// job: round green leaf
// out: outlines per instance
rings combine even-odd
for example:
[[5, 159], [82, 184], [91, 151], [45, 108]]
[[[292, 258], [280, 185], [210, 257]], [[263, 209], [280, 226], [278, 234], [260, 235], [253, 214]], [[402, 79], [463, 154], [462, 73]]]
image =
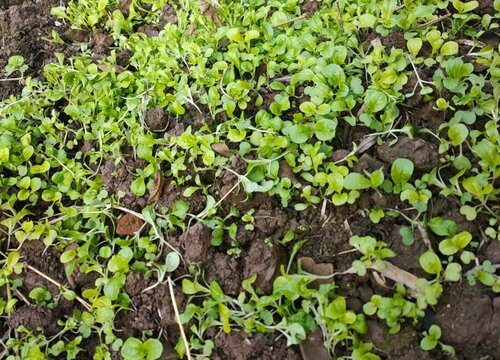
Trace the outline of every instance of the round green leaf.
[[437, 344], [437, 340], [435, 340], [429, 337], [424, 337], [421, 341], [420, 345], [423, 350], [427, 351], [431, 350], [435, 348]]
[[414, 169], [414, 165], [412, 161], [408, 159], [404, 158], [399, 158], [394, 161], [391, 167], [391, 177], [395, 184], [403, 184], [407, 182], [411, 178]]
[[420, 256], [419, 261], [419, 262], [421, 266], [427, 273], [437, 275], [441, 272], [442, 268], [441, 262], [439, 258], [434, 252], [430, 251], [426, 251]]
[[334, 120], [323, 118], [317, 121], [315, 129], [315, 134], [318, 139], [318, 140], [325, 141], [331, 140], [335, 136], [336, 130], [337, 122]]
[[155, 339], [148, 339], [143, 343], [142, 347], [147, 354], [146, 359], [149, 360], [155, 360], [161, 357], [163, 350], [163, 346], [162, 344], [159, 340]]
[[359, 27], [364, 28], [369, 27], [373, 27], [374, 23], [375, 25], [376, 17], [372, 14], [364, 14], [359, 17]]
[[444, 276], [446, 281], [458, 281], [461, 279], [461, 275], [462, 267], [460, 264], [456, 263], [451, 263], [449, 264], [448, 264], [444, 272]]
[[444, 43], [441, 48], [440, 51], [441, 55], [446, 56], [454, 55], [458, 53], [458, 43], [457, 43], [453, 41], [449, 41], [445, 43]]
[[289, 134], [291, 140], [295, 143], [300, 144], [305, 142], [310, 139], [311, 132], [309, 126], [308, 126], [304, 124], [295, 124], [290, 127]]
[[465, 140], [469, 134], [468, 128], [463, 124], [459, 123], [452, 125], [448, 130], [448, 136], [450, 139], [453, 146], [457, 146], [464, 142]]
[[344, 179], [344, 187], [349, 190], [359, 190], [369, 188], [371, 185], [371, 181], [361, 174], [352, 172], [354, 173], [349, 173]]
[[452, 255], [456, 253], [460, 250], [451, 240], [452, 239], [445, 239], [439, 243], [439, 251], [444, 255]]

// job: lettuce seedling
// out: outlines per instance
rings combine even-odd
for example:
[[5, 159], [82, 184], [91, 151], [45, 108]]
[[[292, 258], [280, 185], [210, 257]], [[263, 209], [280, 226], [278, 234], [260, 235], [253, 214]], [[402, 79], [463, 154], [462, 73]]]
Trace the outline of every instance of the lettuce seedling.
[[438, 340], [441, 338], [441, 330], [439, 326], [434, 324], [430, 326], [428, 331], [423, 332], [424, 337], [422, 339], [420, 343], [420, 347], [425, 351], [429, 351], [435, 348], [439, 344], [442, 350], [449, 354], [450, 356], [455, 357], [455, 351], [453, 347], [449, 345], [444, 344]]
[[9, 76], [16, 71], [18, 71], [22, 77], [25, 71], [28, 70], [28, 65], [25, 64], [25, 61], [23, 56], [17, 55], [15, 55], [10, 57], [7, 64], [4, 69], [7, 76]]
[[381, 241], [378, 241], [374, 238], [370, 236], [366, 236], [362, 237], [358, 236], [352, 236], [349, 241], [349, 244], [354, 247], [364, 255], [359, 260], [355, 260], [352, 265], [355, 270], [357, 271], [358, 275], [363, 276], [366, 274], [366, 269], [375, 263], [377, 267], [383, 269], [385, 266], [383, 261], [385, 258], [394, 257], [395, 253], [391, 250], [387, 248], [387, 244]]
[[386, 323], [389, 327], [389, 334], [397, 334], [401, 328], [401, 324], [404, 323], [407, 318], [412, 319], [414, 324], [416, 324], [418, 319], [424, 316], [424, 311], [418, 308], [416, 304], [406, 299], [406, 290], [402, 284], [396, 284], [396, 293], [391, 297], [383, 297], [379, 295], [373, 295], [369, 301], [363, 307], [364, 314], [371, 315], [376, 314], [379, 318], [386, 321]]
[[125, 360], [154, 360], [160, 358], [163, 352], [163, 345], [159, 340], [155, 339], [149, 339], [143, 342], [138, 339], [131, 337], [129, 337], [124, 343], [121, 349], [120, 353]]

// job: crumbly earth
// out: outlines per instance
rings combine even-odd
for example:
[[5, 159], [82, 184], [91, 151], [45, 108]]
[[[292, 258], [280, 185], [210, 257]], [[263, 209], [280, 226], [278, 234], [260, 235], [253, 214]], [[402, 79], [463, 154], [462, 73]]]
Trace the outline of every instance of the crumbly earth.
[[[238, 178], [229, 171], [210, 185], [212, 190], [224, 198], [223, 207], [228, 212], [233, 205], [242, 213], [255, 208], [254, 232], [240, 229], [237, 237], [242, 249], [241, 257], [235, 258], [226, 255], [227, 243], [216, 249], [212, 247], [210, 230], [201, 223], [193, 222], [184, 234], [174, 234], [169, 240], [181, 253], [187, 263], [203, 262], [207, 281], [216, 280], [227, 294], [236, 295], [241, 291], [241, 280], [258, 273], [255, 285], [265, 293], [270, 291], [281, 264], [287, 263], [291, 248], [277, 243], [286, 230], [295, 230], [299, 238], [308, 240], [296, 256], [311, 258], [314, 262], [332, 264], [335, 271], [345, 271], [355, 258], [348, 241], [350, 236], [365, 233], [368, 229], [391, 247], [397, 255], [391, 262], [401, 268], [419, 276], [418, 255], [426, 250], [424, 243], [418, 239], [410, 248], [402, 245], [399, 230], [403, 224], [386, 217], [378, 224], [371, 223], [363, 210], [383, 202], [384, 206], [397, 208], [399, 199], [389, 197], [381, 199], [367, 191], [354, 205], [337, 208], [332, 206], [313, 208], [297, 214], [292, 207], [283, 209], [277, 200], [259, 193], [250, 198], [239, 187], [233, 188]], [[0, 0], [0, 68], [4, 67], [11, 55], [23, 55], [29, 65], [28, 76], [41, 76], [44, 64], [54, 61], [53, 53], [57, 50], [69, 54], [77, 50], [79, 41], [86, 41], [89, 33], [73, 31], [58, 26], [49, 14], [51, 6], [59, 5], [60, 0]], [[430, 315], [442, 329], [442, 341], [454, 346], [461, 359], [500, 358], [500, 298], [481, 286], [472, 287], [463, 282], [447, 286], [439, 302]], [[128, 311], [120, 312], [115, 324], [121, 337], [140, 336], [142, 330], [164, 329], [171, 344], [165, 342], [166, 358], [173, 358], [171, 348], [179, 336], [167, 285], [161, 284], [145, 292], [154, 282], [133, 271], [126, 279], [125, 289], [133, 305]], [[258, 334], [249, 335], [241, 331], [234, 331], [229, 334], [213, 334], [215, 341], [214, 359], [301, 359], [299, 347], [287, 348], [285, 340]], [[357, 169], [373, 171], [381, 167], [386, 171], [395, 158], [404, 157], [414, 160], [416, 171], [427, 171], [437, 165], [437, 140], [424, 136], [411, 139], [402, 135], [394, 146], [383, 144], [373, 146], [360, 161]], [[422, 323], [415, 329], [409, 324], [403, 324], [401, 332], [390, 336], [384, 322], [369, 319], [365, 340], [373, 342], [379, 353], [389, 359], [439, 359], [441, 352], [423, 352], [419, 346], [420, 333], [426, 328]], [[92, 286], [96, 278], [95, 274], [74, 273], [71, 282], [67, 278], [64, 267], [59, 260], [62, 250], [46, 246], [40, 241], [25, 241], [20, 249], [24, 262], [61, 284], [72, 283], [78, 291]], [[0, 327], [4, 331], [24, 325], [27, 329], [53, 335], [60, 330], [56, 320], [83, 308], [78, 302], [61, 299], [57, 309], [27, 304], [19, 305]], [[129, 191], [134, 171], [144, 166], [143, 162], [127, 158], [118, 164], [111, 157], [97, 168], [107, 190], [129, 208], [138, 212], [147, 204], [147, 195], [139, 199]], [[358, 312], [372, 294], [381, 290], [375, 279], [368, 275], [361, 279], [347, 276], [338, 283], [340, 293], [348, 297], [348, 306]], [[416, 128], [425, 127], [435, 131], [441, 122], [439, 113], [418, 93], [408, 99], [404, 112]], [[432, 216], [441, 216], [456, 221], [460, 230], [466, 230], [475, 236], [480, 235], [481, 219], [475, 224], [466, 221], [458, 210], [460, 205], [441, 196], [431, 204]], [[161, 109], [153, 109], [146, 114], [145, 123], [153, 132], [182, 132], [184, 123], [172, 124]], [[18, 291], [26, 297], [33, 288], [42, 285], [54, 294], [58, 293], [57, 286], [26, 268], [17, 278], [24, 280]], [[185, 188], [173, 188], [167, 184], [157, 205], [168, 207], [180, 199]], [[0, 82], [0, 99], [20, 93], [23, 84], [15, 81]], [[94, 54], [98, 59], [109, 50], [109, 38], [101, 34], [93, 36]], [[80, 359], [90, 359], [100, 341], [92, 337], [83, 341]], [[499, 243], [491, 243], [484, 249], [483, 258], [497, 264], [500, 260]], [[405, 43], [402, 33], [392, 33], [380, 41], [384, 46], [402, 48]], [[203, 195], [195, 194], [187, 200], [192, 213], [199, 213], [205, 207]], [[41, 38], [50, 36], [53, 30], [64, 34], [65, 45], [49, 44]], [[308, 15], [318, 10], [321, 1], [306, 0], [300, 7]], [[166, 7], [161, 19], [162, 23], [176, 23], [177, 17], [172, 7]], [[480, 14], [493, 12], [492, 1], [482, 1], [478, 10]], [[230, 169], [240, 174], [245, 165], [241, 159], [236, 158], [230, 165]], [[181, 307], [185, 300], [180, 290], [176, 289], [175, 300]], [[298, 182], [289, 169], [282, 165], [280, 173], [289, 175], [293, 182]], [[264, 107], [273, 101], [274, 93], [264, 93]], [[118, 63], [127, 66], [127, 53], [119, 53]], [[348, 136], [347, 144], [363, 135], [352, 131]], [[412, 76], [405, 86], [410, 92], [416, 83], [416, 79]], [[144, 28], [139, 30], [153, 37], [157, 29]], [[81, 150], [85, 153], [92, 150], [93, 144], [88, 141]], [[187, 269], [182, 266], [177, 275], [184, 275]], [[213, 174], [203, 174], [206, 184]], [[425, 80], [430, 74], [419, 74]], [[125, 1], [120, 5], [128, 10]]]

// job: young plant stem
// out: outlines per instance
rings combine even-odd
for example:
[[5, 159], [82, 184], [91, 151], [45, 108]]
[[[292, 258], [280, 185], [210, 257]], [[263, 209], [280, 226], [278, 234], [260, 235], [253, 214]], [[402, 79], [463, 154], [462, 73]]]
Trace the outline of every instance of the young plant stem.
[[[467, 277], [474, 274], [476, 270], [484, 268], [482, 264], [479, 264], [477, 265], [465, 273], [465, 277]], [[492, 267], [497, 270], [498, 269], [500, 269], [500, 264], [493, 264]]]

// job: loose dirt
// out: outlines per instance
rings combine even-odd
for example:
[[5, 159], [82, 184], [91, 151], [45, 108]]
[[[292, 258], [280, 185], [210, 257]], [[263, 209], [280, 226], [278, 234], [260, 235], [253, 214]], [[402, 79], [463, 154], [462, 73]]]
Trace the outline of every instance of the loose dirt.
[[[254, 208], [255, 231], [239, 230], [237, 238], [243, 251], [236, 259], [225, 254], [230, 242], [226, 237], [221, 248], [211, 247], [211, 229], [199, 222], [193, 222], [184, 234], [174, 233], [169, 240], [183, 256], [186, 263], [203, 262], [207, 281], [216, 280], [227, 294], [236, 295], [241, 291], [241, 281], [257, 273], [256, 287], [268, 294], [281, 264], [287, 264], [291, 249], [277, 242], [287, 230], [293, 230], [306, 242], [297, 254], [298, 258], [309, 258], [312, 264], [327, 264], [335, 271], [346, 271], [357, 256], [348, 243], [349, 236], [366, 234], [368, 229], [391, 247], [398, 255], [390, 261], [400, 268], [419, 275], [418, 255], [427, 249], [418, 232], [415, 244], [409, 247], [402, 245], [399, 231], [402, 225], [384, 217], [380, 224], [371, 223], [363, 209], [382, 202], [389, 207], [399, 207], [398, 199], [389, 197], [382, 199], [367, 191], [355, 205], [338, 208], [327, 206], [324, 210], [319, 206], [297, 214], [293, 209], [283, 209], [277, 200], [261, 193], [248, 198], [233, 172], [228, 171], [211, 185], [211, 193], [217, 198], [224, 198], [223, 207], [227, 213], [233, 206], [243, 213]], [[70, 30], [57, 25], [49, 13], [51, 7], [59, 5], [60, 0], [39, 0], [23, 1], [0, 1], [0, 68], [4, 67], [11, 55], [23, 55], [29, 67], [28, 76], [42, 76], [43, 65], [54, 60], [53, 54], [55, 50], [69, 54], [77, 50], [79, 42], [91, 41], [95, 58], [102, 58], [113, 43], [107, 35]], [[488, 356], [500, 359], [500, 299], [481, 286], [471, 287], [465, 282], [446, 286], [433, 316], [443, 333], [443, 342], [453, 345], [463, 360]], [[117, 332], [124, 339], [129, 336], [140, 337], [141, 331], [166, 329], [170, 343], [163, 344], [170, 352], [179, 335], [172, 308], [172, 301], [167, 285], [161, 284], [149, 290], [143, 291], [155, 283], [155, 278], [147, 280], [139, 273], [131, 272], [126, 281], [125, 290], [130, 298], [130, 310], [120, 312], [116, 320]], [[284, 339], [234, 330], [229, 334], [212, 334], [215, 341], [214, 359], [302, 359], [298, 346], [287, 348]], [[437, 144], [428, 138], [410, 138], [402, 136], [395, 144], [374, 145], [362, 158], [357, 168], [371, 171], [381, 168], [387, 173], [393, 160], [402, 157], [411, 159], [418, 171], [429, 171], [438, 163]], [[440, 352], [423, 352], [418, 343], [424, 324], [416, 328], [404, 323], [401, 332], [390, 336], [386, 324], [370, 319], [364, 340], [373, 342], [378, 352], [389, 359], [440, 359]], [[147, 195], [138, 198], [130, 190], [135, 171], [144, 167], [146, 162], [126, 157], [118, 165], [111, 153], [108, 159], [98, 169], [108, 192], [118, 198], [125, 207], [140, 212], [147, 204]], [[23, 325], [29, 330], [40, 331], [41, 327], [47, 336], [60, 331], [57, 320], [83, 307], [78, 303], [62, 299], [55, 310], [29, 303], [18, 305], [5, 323], [11, 330]], [[22, 260], [59, 283], [70, 287], [64, 267], [60, 262], [61, 251], [53, 247], [47, 247], [40, 241], [25, 241], [21, 247]], [[426, 127], [435, 131], [443, 120], [443, 113], [437, 113], [416, 89], [416, 94], [409, 98], [402, 110], [404, 118], [417, 128]], [[365, 278], [345, 277], [338, 282], [339, 293], [348, 294], [348, 308], [358, 311], [373, 293], [382, 291], [369, 273]], [[459, 212], [460, 204], [441, 197], [431, 204], [432, 216], [441, 216], [456, 221], [460, 230], [467, 230], [476, 237], [485, 225], [479, 217], [476, 224], [466, 221]], [[175, 188], [167, 180], [158, 204], [170, 208], [178, 200], [188, 201], [190, 213], [199, 214], [205, 206], [205, 197], [195, 194], [187, 200], [181, 196], [187, 186]], [[155, 108], [145, 114], [145, 123], [153, 131], [180, 134], [186, 126], [181, 123], [172, 124], [161, 108]], [[55, 297], [59, 292], [55, 284], [26, 269], [17, 278], [24, 280], [18, 290], [26, 299], [33, 288], [44, 285]], [[76, 273], [73, 287], [78, 292], [93, 285], [97, 275]], [[20, 93], [23, 84], [10, 82], [0, 82], [0, 99]], [[387, 47], [403, 48], [405, 43], [402, 33], [392, 33], [380, 41]], [[500, 262], [499, 243], [490, 243], [484, 249], [484, 258], [496, 263]], [[99, 341], [91, 337], [83, 341], [81, 359], [91, 358]], [[177, 22], [177, 14], [168, 4], [163, 10], [160, 26]], [[54, 45], [41, 39], [49, 36], [53, 30], [63, 34], [66, 45]], [[307, 0], [301, 6], [302, 13], [310, 15], [320, 8], [320, 1]], [[143, 225], [131, 218], [119, 234], [135, 232]], [[229, 168], [242, 175], [247, 164], [236, 156]], [[195, 129], [206, 120], [193, 109], [189, 116]], [[493, 13], [492, 1], [482, 1], [478, 13]], [[294, 183], [299, 181], [284, 164], [280, 169], [280, 175], [289, 177]], [[117, 55], [120, 66], [127, 66], [130, 54], [123, 52]], [[174, 299], [182, 309], [185, 298], [177, 288]], [[347, 137], [347, 143], [360, 138], [364, 134], [353, 132]], [[264, 106], [269, 106], [275, 94], [265, 93]], [[85, 153], [94, 150], [94, 144], [87, 142], [81, 150]], [[154, 37], [159, 28], [138, 29]], [[406, 89], [416, 86], [416, 77], [410, 77]], [[126, 0], [120, 5], [126, 14], [128, 8]], [[186, 274], [184, 267], [178, 275]]]

